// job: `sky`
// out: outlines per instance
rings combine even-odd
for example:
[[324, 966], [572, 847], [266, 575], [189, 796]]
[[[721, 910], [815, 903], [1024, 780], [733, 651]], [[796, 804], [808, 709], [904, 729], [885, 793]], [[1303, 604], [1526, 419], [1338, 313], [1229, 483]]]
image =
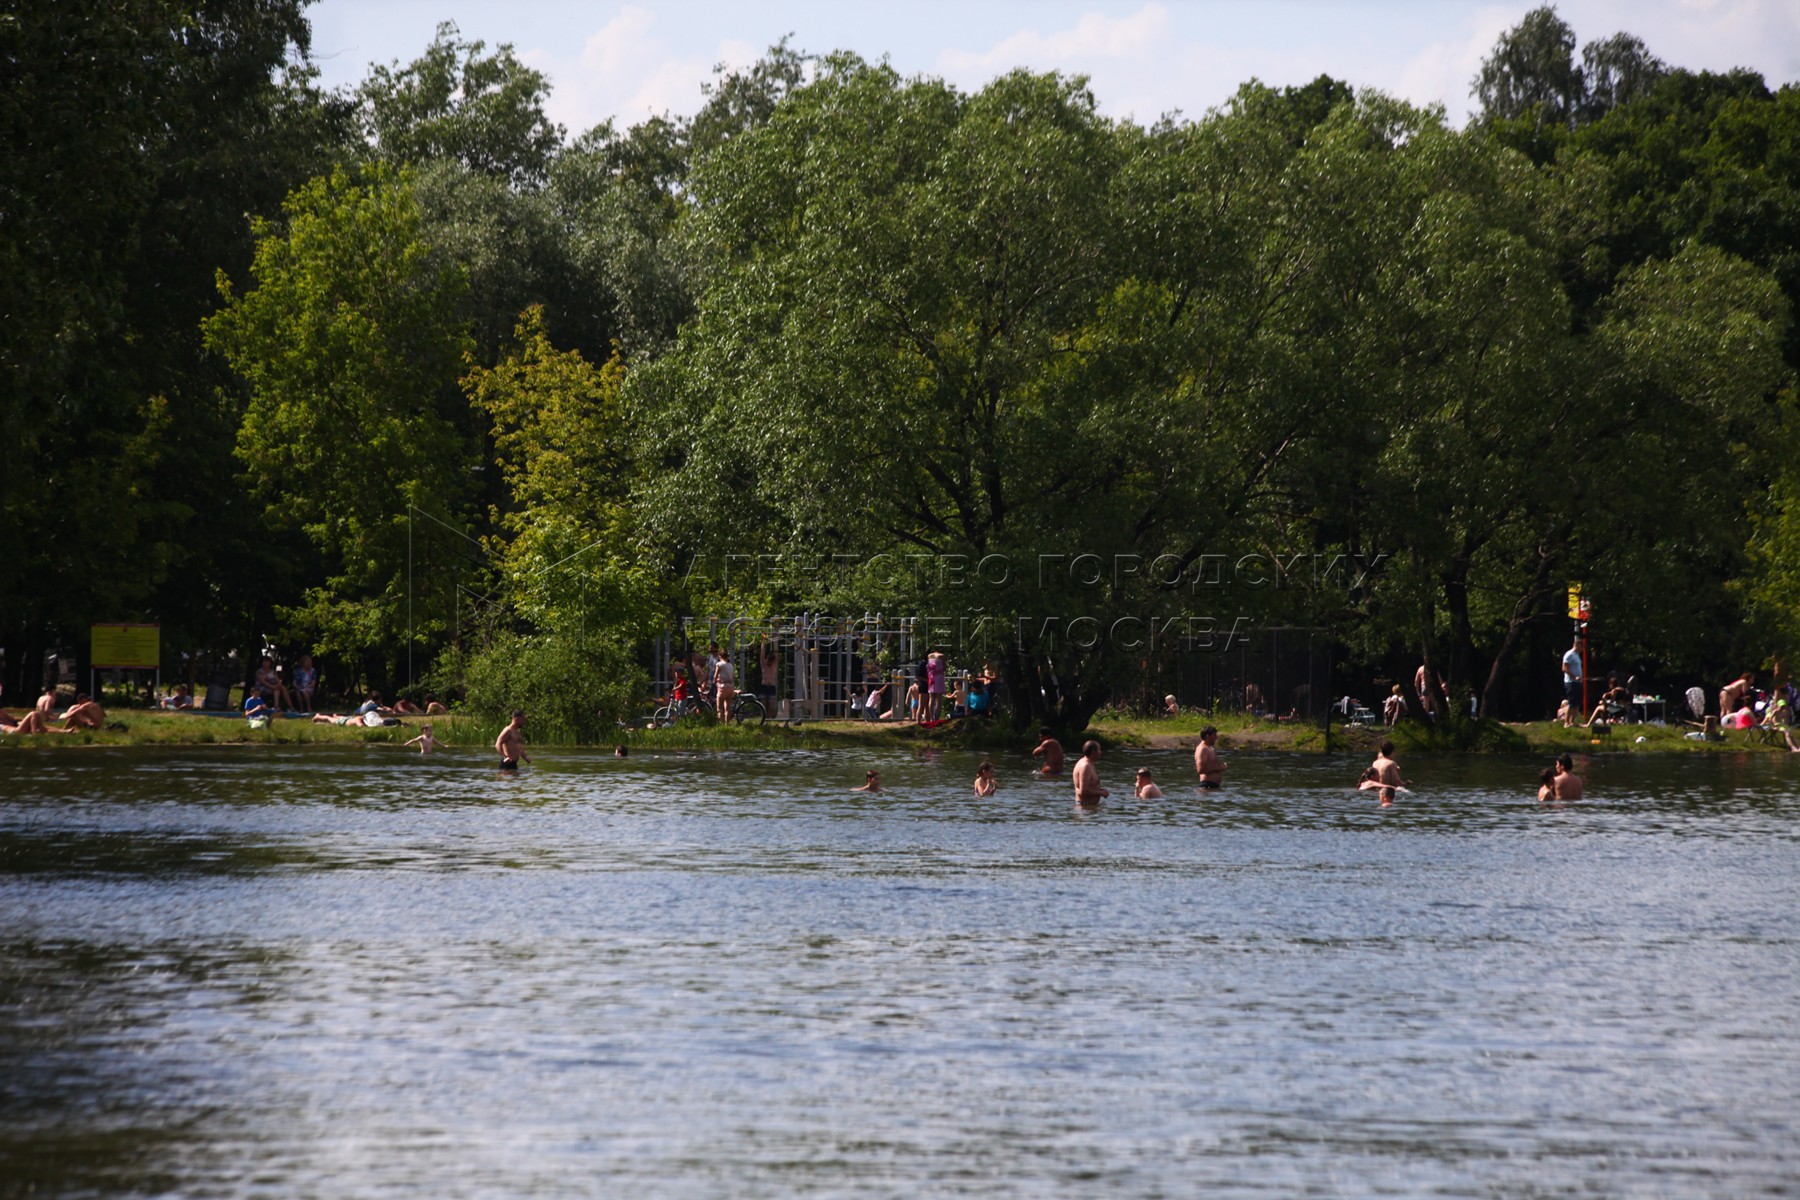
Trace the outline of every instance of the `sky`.
[[[1470, 113], [1470, 82], [1499, 35], [1537, 5], [1531, 0], [1494, 3], [1445, 0], [939, 0], [875, 3], [860, 0], [627, 0], [321, 0], [310, 8], [314, 57], [327, 86], [354, 85], [375, 65], [410, 62], [424, 50], [440, 21], [454, 21], [465, 39], [505, 44], [552, 81], [548, 113], [573, 136], [611, 117], [623, 128], [654, 114], [691, 114], [716, 66], [745, 67], [785, 34], [805, 53], [851, 50], [874, 62], [885, 57], [901, 74], [937, 76], [969, 92], [1014, 67], [1086, 75], [1104, 114], [1147, 123], [1176, 110], [1195, 118], [1227, 101], [1239, 84], [1253, 77], [1275, 86], [1305, 83], [1322, 73], [1420, 104], [1440, 104], [1458, 126]], [[1581, 44], [1629, 31], [1671, 66], [1715, 70], [1744, 66], [1761, 72], [1771, 87], [1800, 80], [1800, 0], [1563, 0], [1555, 6]]]

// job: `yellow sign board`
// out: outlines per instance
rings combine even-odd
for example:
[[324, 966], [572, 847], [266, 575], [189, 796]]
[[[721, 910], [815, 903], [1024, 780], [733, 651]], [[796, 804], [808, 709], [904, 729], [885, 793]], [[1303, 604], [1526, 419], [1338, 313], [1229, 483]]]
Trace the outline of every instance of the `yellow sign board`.
[[1588, 618], [1591, 610], [1582, 590], [1582, 584], [1573, 582], [1568, 589], [1568, 616], [1572, 619], [1584, 620]]
[[160, 624], [93, 624], [91, 628], [91, 657], [94, 668], [138, 668], [155, 669], [160, 666]]

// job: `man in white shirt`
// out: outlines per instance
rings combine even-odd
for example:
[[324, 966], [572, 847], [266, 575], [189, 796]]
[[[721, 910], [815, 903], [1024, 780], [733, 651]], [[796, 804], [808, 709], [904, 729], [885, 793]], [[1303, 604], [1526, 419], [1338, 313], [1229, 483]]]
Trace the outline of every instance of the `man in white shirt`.
[[1564, 724], [1573, 725], [1579, 721], [1584, 710], [1582, 690], [1583, 668], [1580, 639], [1575, 637], [1570, 648], [1562, 657], [1562, 670], [1568, 716]]

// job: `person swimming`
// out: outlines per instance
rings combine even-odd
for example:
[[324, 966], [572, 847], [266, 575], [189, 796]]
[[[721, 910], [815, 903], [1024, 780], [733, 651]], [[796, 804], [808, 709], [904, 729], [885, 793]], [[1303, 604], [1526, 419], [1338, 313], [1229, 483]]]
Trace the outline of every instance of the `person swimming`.
[[421, 755], [433, 753], [443, 745], [433, 736], [433, 728], [430, 723], [426, 723], [421, 726], [421, 734], [403, 744], [407, 746], [418, 745]]
[[868, 770], [866, 774], [864, 786], [850, 789], [855, 792], [881, 793], [883, 789], [880, 782], [878, 770]]
[[1134, 785], [1134, 791], [1138, 799], [1149, 799], [1162, 798], [1163, 794], [1153, 779], [1149, 768], [1141, 767], [1136, 770]]
[[998, 788], [994, 773], [995, 769], [991, 761], [984, 760], [979, 766], [973, 784], [973, 789], [976, 796], [985, 798], [993, 796]]

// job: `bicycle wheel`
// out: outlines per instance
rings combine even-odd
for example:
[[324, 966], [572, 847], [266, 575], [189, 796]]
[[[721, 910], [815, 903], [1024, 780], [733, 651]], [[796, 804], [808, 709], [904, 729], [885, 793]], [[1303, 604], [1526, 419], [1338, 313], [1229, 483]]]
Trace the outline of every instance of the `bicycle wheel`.
[[745, 723], [763, 724], [767, 716], [766, 710], [760, 700], [753, 696], [741, 695], [733, 699], [732, 710], [732, 722], [740, 724]]

